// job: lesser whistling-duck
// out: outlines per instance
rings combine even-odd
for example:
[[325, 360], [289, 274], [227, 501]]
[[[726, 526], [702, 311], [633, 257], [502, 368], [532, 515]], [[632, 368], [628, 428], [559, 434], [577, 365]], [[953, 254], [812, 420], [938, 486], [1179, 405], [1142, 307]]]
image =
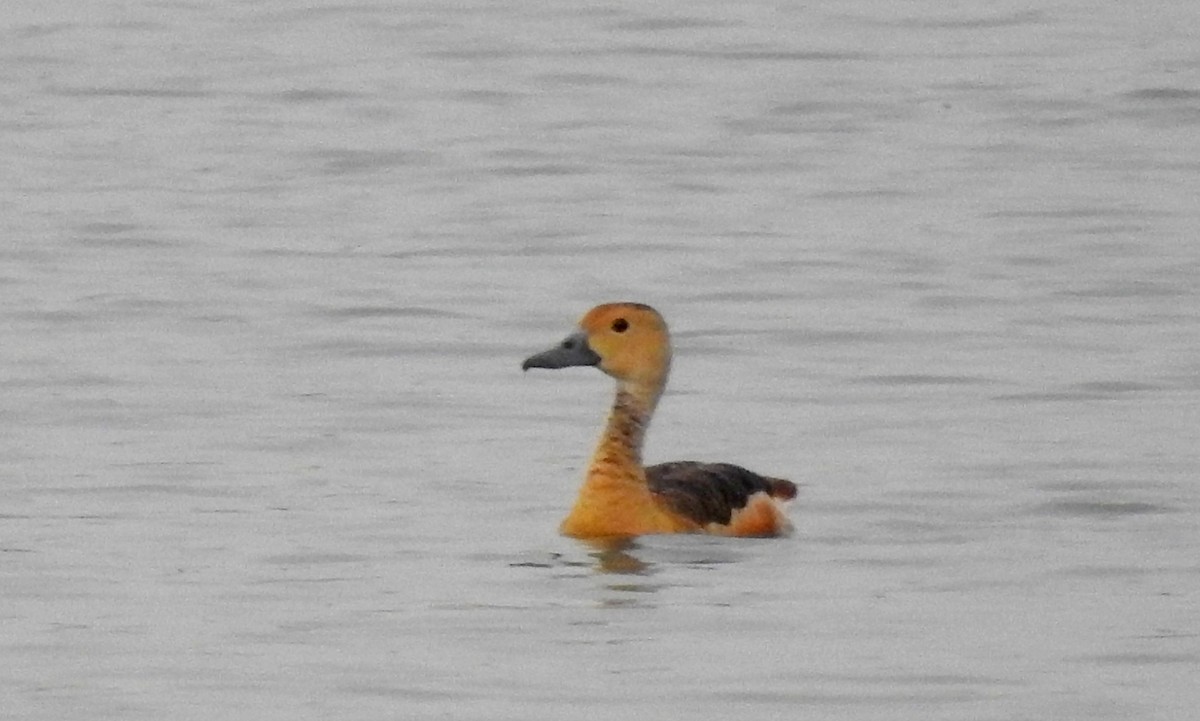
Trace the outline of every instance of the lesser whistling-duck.
[[796, 485], [787, 480], [765, 477], [733, 464], [681, 461], [643, 467], [641, 452], [646, 429], [669, 376], [672, 353], [667, 325], [659, 313], [649, 306], [636, 303], [608, 303], [593, 308], [580, 320], [579, 329], [555, 347], [524, 360], [522, 369], [596, 366], [617, 381], [615, 400], [576, 502], [559, 529], [569, 537], [594, 538], [666, 533], [697, 532], [736, 536], [774, 536], [786, 534], [791, 528], [780, 504], [795, 497]]

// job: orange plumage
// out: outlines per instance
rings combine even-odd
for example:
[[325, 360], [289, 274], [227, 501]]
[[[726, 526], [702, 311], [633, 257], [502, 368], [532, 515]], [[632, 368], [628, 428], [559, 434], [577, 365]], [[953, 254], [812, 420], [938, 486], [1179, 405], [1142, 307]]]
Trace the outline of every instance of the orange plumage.
[[640, 456], [646, 429], [667, 381], [671, 360], [671, 345], [666, 323], [655, 309], [638, 303], [613, 303], [596, 306], [580, 320], [579, 329], [558, 346], [525, 360], [523, 369], [595, 365], [617, 381], [615, 400], [576, 501], [560, 529], [565, 535], [589, 538], [687, 532], [699, 532], [737, 536], [772, 536], [786, 534], [791, 527], [779, 504], [796, 496], [796, 486], [789, 481], [761, 476], [738, 466], [687, 461], [644, 467]]

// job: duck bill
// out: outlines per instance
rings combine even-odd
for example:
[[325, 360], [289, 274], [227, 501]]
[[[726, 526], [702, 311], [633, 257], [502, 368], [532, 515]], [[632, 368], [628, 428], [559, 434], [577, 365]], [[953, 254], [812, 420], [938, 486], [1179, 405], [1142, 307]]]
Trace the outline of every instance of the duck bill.
[[523, 370], [534, 368], [557, 369], [576, 366], [597, 366], [601, 359], [591, 348], [588, 344], [586, 336], [583, 332], [578, 332], [569, 336], [557, 346], [551, 349], [527, 358], [522, 365]]

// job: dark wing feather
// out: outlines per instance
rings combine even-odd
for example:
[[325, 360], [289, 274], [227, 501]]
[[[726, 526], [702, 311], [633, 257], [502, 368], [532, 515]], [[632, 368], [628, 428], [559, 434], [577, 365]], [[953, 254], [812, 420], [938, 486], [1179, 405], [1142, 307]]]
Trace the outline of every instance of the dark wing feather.
[[745, 507], [750, 497], [761, 492], [782, 499], [795, 498], [796, 486], [790, 481], [762, 476], [739, 466], [722, 463], [704, 463], [692, 461], [679, 461], [650, 466], [645, 469], [649, 488], [672, 509], [702, 525], [713, 523], [728, 525], [735, 510]]

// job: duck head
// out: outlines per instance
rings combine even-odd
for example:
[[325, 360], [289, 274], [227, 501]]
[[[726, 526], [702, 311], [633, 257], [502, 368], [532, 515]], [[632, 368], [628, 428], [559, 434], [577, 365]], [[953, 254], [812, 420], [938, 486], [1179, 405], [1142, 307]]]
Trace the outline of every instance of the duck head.
[[661, 315], [648, 305], [636, 303], [609, 303], [595, 307], [583, 316], [577, 330], [555, 347], [526, 359], [522, 365], [523, 370], [534, 368], [555, 369], [576, 366], [595, 366], [619, 381], [628, 383], [662, 385], [670, 368], [671, 348], [667, 326]]

